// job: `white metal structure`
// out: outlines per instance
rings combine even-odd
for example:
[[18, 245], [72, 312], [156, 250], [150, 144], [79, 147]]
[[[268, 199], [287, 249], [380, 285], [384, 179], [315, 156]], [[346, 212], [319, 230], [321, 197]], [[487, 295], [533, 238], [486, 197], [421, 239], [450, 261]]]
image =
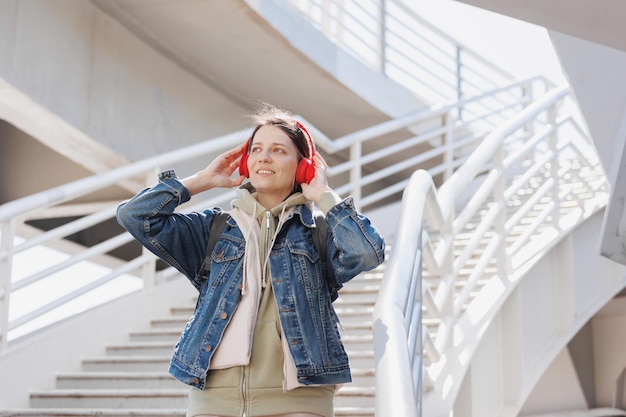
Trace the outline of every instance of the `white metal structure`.
[[[172, 269], [156, 270], [154, 257], [145, 253], [125, 263], [108, 253], [133, 240], [124, 233], [89, 247], [66, 247], [66, 237], [113, 218], [116, 200], [81, 204], [79, 197], [102, 193], [112, 184], [131, 192], [153, 180], [155, 170], [173, 163], [188, 163], [199, 156], [209, 157], [245, 139], [246, 131], [238, 130], [238, 112], [226, 110], [258, 95], [283, 104], [311, 120], [320, 150], [331, 163], [332, 181], [341, 195], [353, 194], [362, 210], [392, 203], [404, 189], [406, 203], [375, 316], [378, 416], [416, 415], [422, 407], [428, 416], [515, 416], [550, 364], [576, 331], [624, 286], [623, 277], [613, 278], [600, 294], [583, 289], [585, 308], [579, 310], [574, 290], [569, 287], [555, 319], [540, 308], [546, 322], [559, 321], [550, 337], [523, 338], [513, 325], [505, 338], [492, 329], [518, 320], [524, 308], [515, 293], [562, 241], [576, 240], [577, 231], [597, 219], [609, 196], [602, 169], [584, 132], [564, 110], [569, 88], [556, 88], [540, 78], [517, 81], [424, 21], [404, 1], [262, 0], [203, 1], [95, 0], [88, 2], [10, 0], [0, 4], [2, 44], [0, 50], [0, 129], [10, 124], [77, 161], [91, 172], [84, 178], [0, 205], [0, 362], [10, 360], [18, 349], [30, 350], [37, 334], [13, 339], [11, 333], [124, 274], [140, 277], [142, 306], [151, 305], [151, 297], [171, 288]], [[107, 266], [107, 272], [58, 299], [51, 298], [17, 318], [9, 315], [16, 294], [87, 260]], [[68, 259], [14, 280], [15, 259], [43, 246], [68, 248]], [[556, 341], [534, 357], [529, 370], [496, 362], [485, 365], [485, 357], [494, 352], [515, 364], [528, 359], [522, 343]], [[50, 65], [59, 53], [38, 38], [28, 36], [35, 26], [57, 44], [68, 44], [72, 65]], [[28, 226], [27, 221], [62, 214], [81, 218], [43, 233]], [[85, 145], [91, 136], [103, 142], [89, 153], [52, 145], [57, 141]], [[214, 193], [205, 201], [192, 201], [185, 209], [226, 203], [231, 195]], [[28, 368], [21, 377], [41, 383], [53, 377]], [[581, 411], [579, 415], [620, 415], [619, 404], [613, 409]], [[163, 137], [176, 142], [177, 151], [161, 152], [151, 140], [163, 147]], [[577, 264], [564, 263], [558, 276], [563, 281]], [[545, 292], [563, 283], [543, 282]], [[119, 147], [132, 164], [110, 149]], [[217, 116], [205, 122], [206, 107]], [[612, 387], [608, 390], [618, 399], [624, 395]], [[484, 393], [504, 380], [507, 386]], [[62, 67], [65, 84], [55, 79]], [[53, 175], [40, 177], [40, 183], [49, 183]], [[3, 161], [8, 167], [14, 161], [5, 154]], [[124, 128], [133, 133], [125, 144]], [[480, 377], [476, 367], [490, 370]]]
[[[423, 415], [446, 416], [453, 408], [470, 362], [454, 359], [472, 355], [499, 308], [530, 267], [560, 239], [603, 207], [608, 199], [607, 183], [590, 141], [572, 119], [558, 114], [559, 103], [567, 94], [567, 88], [553, 89], [489, 135], [457, 171], [439, 188], [434, 186], [431, 176], [425, 171], [416, 172], [406, 190], [397, 241], [387, 268], [374, 314], [374, 330], [377, 370], [377, 415], [412, 416], [421, 414], [423, 402], [427, 404]], [[413, 383], [399, 386], [386, 383], [401, 374]], [[467, 410], [460, 415], [475, 415]]]
[[[415, 165], [429, 165], [433, 176], [448, 176], [458, 168], [489, 132], [484, 126], [501, 120], [503, 112], [512, 112], [508, 102], [491, 108], [494, 98], [503, 95], [509, 99], [518, 91], [530, 91], [544, 86], [541, 78], [516, 83], [479, 96], [441, 106], [437, 106], [362, 130], [331, 141], [315, 128], [317, 145], [320, 151], [330, 156], [348, 151], [351, 159], [329, 167], [329, 176], [336, 178], [348, 178], [345, 184], [336, 188], [338, 194], [354, 196], [357, 206], [371, 206], [403, 190], [409, 180], [398, 174]], [[165, 279], [157, 278], [153, 256], [147, 253], [117, 268], [96, 281], [74, 291], [59, 299], [53, 300], [10, 322], [8, 312], [12, 293], [47, 278], [64, 269], [93, 257], [104, 256], [112, 250], [130, 242], [132, 238], [126, 233], [111, 238], [46, 269], [34, 273], [15, 282], [11, 281], [12, 259], [15, 255], [41, 245], [61, 240], [67, 236], [95, 225], [115, 215], [115, 204], [42, 234], [38, 233], [18, 244], [14, 244], [17, 228], [25, 229], [24, 220], [35, 217], [37, 212], [104, 189], [118, 182], [148, 175], [151, 183], [155, 171], [161, 166], [221, 152], [234, 147], [247, 134], [243, 130], [198, 144], [38, 193], [0, 206], [0, 221], [3, 239], [0, 261], [3, 269], [2, 318], [2, 345], [6, 348], [9, 331], [25, 324], [107, 282], [139, 268], [143, 268], [144, 288], [150, 288]], [[387, 147], [367, 151], [367, 143], [396, 132], [404, 133], [404, 138]], [[228, 203], [233, 195], [232, 191], [218, 194], [207, 201], [194, 203], [191, 209]], [[458, 120], [456, 114], [466, 108], [478, 106], [489, 109], [488, 113], [467, 121]], [[428, 149], [416, 156], [406, 151], [417, 147]], [[519, 106], [526, 105], [527, 95], [520, 95]], [[434, 126], [426, 131], [414, 127], [422, 124]], [[385, 180], [386, 188], [370, 186]], [[378, 166], [377, 171], [367, 173], [368, 166]], [[161, 273], [168, 276], [174, 273], [173, 268]], [[388, 158], [395, 162], [388, 166], [383, 165]]]

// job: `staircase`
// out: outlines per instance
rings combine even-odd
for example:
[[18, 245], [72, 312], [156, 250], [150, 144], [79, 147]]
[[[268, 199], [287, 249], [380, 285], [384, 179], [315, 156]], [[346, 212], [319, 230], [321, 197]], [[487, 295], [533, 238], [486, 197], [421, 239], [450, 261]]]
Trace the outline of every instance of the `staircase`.
[[[597, 300], [607, 303], [623, 283], [605, 285], [596, 293], [583, 288], [589, 282], [599, 283], [598, 277], [611, 274], [576, 275], [578, 257], [563, 254], [550, 258], [551, 252], [563, 240], [573, 245], [575, 229], [601, 210], [608, 198], [608, 186], [603, 171], [587, 138], [564, 129], [567, 123], [580, 133], [576, 121], [568, 116], [555, 116], [559, 100], [567, 94], [567, 89], [557, 88], [537, 100], [489, 135], [447, 181], [436, 188], [430, 173], [417, 170], [405, 191], [399, 231], [373, 315], [375, 347], [377, 415], [398, 417], [429, 416], [475, 416], [516, 415], [537, 380], [524, 375], [532, 359], [545, 364], [536, 374], [542, 375], [551, 359], [537, 344], [559, 339], [559, 345], [548, 346], [557, 352], [564, 347], [582, 324], [604, 304], [596, 302], [595, 310], [586, 308]], [[547, 303], [543, 311], [533, 295], [557, 287], [561, 293], [569, 284], [578, 298], [555, 294], [554, 298], [568, 307], [552, 309], [555, 303]], [[534, 329], [555, 324], [540, 337], [523, 332], [523, 327]], [[554, 261], [554, 267], [537, 272], [533, 268], [541, 261]], [[537, 122], [543, 119], [548, 122], [533, 129], [526, 128], [528, 122]], [[505, 366], [520, 363], [516, 374]], [[529, 317], [537, 318], [532, 327], [528, 323]], [[389, 379], [404, 382], [389, 385]], [[515, 340], [509, 347], [502, 341]], [[564, 315], [567, 310], [576, 320]]]
[[[0, 410], [0, 416], [46, 417], [79, 416], [128, 416], [147, 417], [168, 416], [185, 417], [189, 388], [171, 377], [167, 371], [172, 350], [182, 330], [195, 307], [195, 300], [190, 299], [188, 304], [172, 306], [168, 317], [154, 317], [149, 328], [129, 330], [127, 343], [104, 346], [102, 356], [83, 358], [81, 371], [75, 372], [60, 372], [56, 378], [56, 386], [48, 390], [38, 390], [30, 392], [30, 409]], [[373, 344], [371, 328], [371, 314], [385, 266], [381, 266], [374, 270], [361, 274], [343, 288], [335, 305], [336, 310], [344, 329], [343, 339], [351, 361], [353, 382], [342, 387], [335, 400], [335, 416], [374, 416], [374, 377]]]

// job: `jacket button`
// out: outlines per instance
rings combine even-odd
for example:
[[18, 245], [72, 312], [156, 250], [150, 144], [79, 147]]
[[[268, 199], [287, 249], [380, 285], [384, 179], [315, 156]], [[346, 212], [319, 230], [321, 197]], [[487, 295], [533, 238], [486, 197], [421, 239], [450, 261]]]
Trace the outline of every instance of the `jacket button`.
[[211, 346], [210, 344], [206, 346], [205, 350], [208, 352], [210, 352], [212, 349], [212, 344]]
[[198, 378], [194, 378], [193, 381], [193, 383], [197, 385], [198, 383], [199, 385], [199, 380]]
[[241, 283], [239, 283], [238, 288], [240, 291], [243, 289], [243, 284]]
[[225, 312], [222, 312], [220, 315], [221, 319], [226, 319], [228, 316], [229, 315]]

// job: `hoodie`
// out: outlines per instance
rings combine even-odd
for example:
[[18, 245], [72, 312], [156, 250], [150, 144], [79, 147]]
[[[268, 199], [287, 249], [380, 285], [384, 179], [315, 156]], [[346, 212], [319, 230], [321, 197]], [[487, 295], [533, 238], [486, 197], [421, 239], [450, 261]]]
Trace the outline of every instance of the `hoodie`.
[[[236, 199], [231, 202], [233, 209], [229, 212], [246, 238], [242, 287], [242, 297], [235, 313], [223, 336], [222, 340], [211, 361], [210, 369], [222, 369], [240, 365], [248, 365], [250, 362], [253, 339], [257, 338], [256, 343], [271, 343], [271, 335], [263, 334], [264, 330], [256, 329], [257, 321], [276, 323], [275, 330], [281, 334], [283, 357], [283, 390], [289, 390], [299, 387], [295, 365], [284, 336], [280, 323], [271, 285], [271, 274], [269, 266], [269, 255], [277, 234], [285, 220], [298, 204], [312, 204], [300, 193], [294, 193], [277, 206], [269, 210], [260, 205], [248, 188], [240, 188]], [[280, 364], [265, 364], [269, 366], [280, 366]]]

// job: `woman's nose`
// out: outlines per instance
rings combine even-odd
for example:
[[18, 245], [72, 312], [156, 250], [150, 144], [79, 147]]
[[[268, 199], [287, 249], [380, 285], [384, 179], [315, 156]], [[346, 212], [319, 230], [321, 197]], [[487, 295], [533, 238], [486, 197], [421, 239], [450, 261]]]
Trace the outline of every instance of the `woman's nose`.
[[259, 161], [267, 161], [271, 159], [270, 154], [271, 153], [267, 150], [261, 150], [259, 154]]

